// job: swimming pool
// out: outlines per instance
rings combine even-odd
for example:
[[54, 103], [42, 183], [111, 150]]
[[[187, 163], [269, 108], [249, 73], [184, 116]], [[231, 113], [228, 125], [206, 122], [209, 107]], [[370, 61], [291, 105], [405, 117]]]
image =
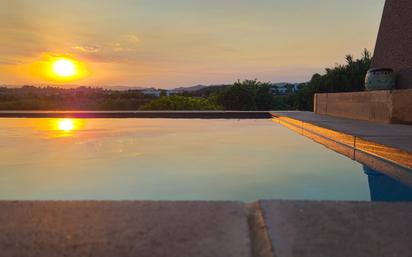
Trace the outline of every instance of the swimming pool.
[[3, 118], [0, 121], [0, 200], [229, 200], [254, 201], [258, 199], [350, 200], [410, 200], [412, 194], [410, 187], [332, 151], [268, 119], [97, 119]]

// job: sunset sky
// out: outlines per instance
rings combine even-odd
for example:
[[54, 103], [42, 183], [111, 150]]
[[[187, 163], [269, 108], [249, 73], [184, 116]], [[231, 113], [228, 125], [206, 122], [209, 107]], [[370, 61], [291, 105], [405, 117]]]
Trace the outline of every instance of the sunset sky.
[[[150, 86], [168, 88], [201, 84], [213, 84], [230, 83], [238, 79], [257, 78], [263, 81], [277, 81], [302, 82], [308, 80], [314, 72], [322, 72], [324, 68], [344, 61], [344, 55], [350, 53], [359, 56], [363, 48], [373, 50], [385, 0], [179, 0], [0, 0], [0, 85], [42, 84], [68, 84], [99, 86]], [[62, 79], [50, 73], [53, 63], [63, 58], [71, 60], [76, 64], [77, 74], [69, 79]]]

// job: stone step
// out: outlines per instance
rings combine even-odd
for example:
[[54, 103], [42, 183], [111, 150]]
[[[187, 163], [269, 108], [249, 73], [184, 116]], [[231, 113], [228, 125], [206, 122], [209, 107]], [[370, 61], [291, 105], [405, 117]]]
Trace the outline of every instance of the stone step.
[[370, 256], [379, 257], [412, 256], [412, 221], [410, 217], [412, 210], [412, 203], [333, 202], [299, 201], [261, 201], [249, 204], [238, 202], [157, 202], [135, 201], [114, 202], [106, 201], [56, 201], [52, 202], [32, 201], [0, 201], [0, 257], [14, 256], [47, 257], [61, 256], [76, 257], [80, 256], [141, 257], [173, 256], [180, 257], [204, 256], [217, 257], [271, 257], [342, 256], [361, 257]]

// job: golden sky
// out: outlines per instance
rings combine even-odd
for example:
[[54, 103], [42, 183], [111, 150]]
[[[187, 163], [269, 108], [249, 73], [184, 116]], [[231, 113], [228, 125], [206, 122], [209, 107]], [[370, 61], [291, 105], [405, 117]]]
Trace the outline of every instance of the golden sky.
[[[27, 84], [69, 84], [99, 86], [149, 86], [169, 88], [177, 86], [230, 83], [238, 79], [257, 78], [263, 81], [277, 81], [302, 82], [310, 79], [311, 75], [344, 60], [344, 55], [351, 53], [358, 57], [363, 48], [373, 50], [385, 0], [182, 0], [0, 0], [0, 84], [16, 85]], [[52, 62], [61, 58], [73, 60], [78, 64], [79, 75], [66, 80], [50, 76], [47, 70]]]

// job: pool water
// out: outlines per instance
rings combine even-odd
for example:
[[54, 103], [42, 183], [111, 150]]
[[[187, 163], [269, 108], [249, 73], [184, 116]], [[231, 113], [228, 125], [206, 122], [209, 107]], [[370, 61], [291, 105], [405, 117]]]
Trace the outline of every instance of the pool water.
[[[258, 199], [351, 200], [378, 200], [370, 190], [371, 176], [362, 165], [330, 150], [270, 120], [260, 120], [144, 119], [8, 119], [0, 119], [0, 200], [231, 200], [254, 201]], [[400, 183], [382, 175], [373, 184], [374, 190], [391, 190], [380, 186], [390, 180], [395, 186]], [[410, 187], [403, 185], [405, 189], [401, 194], [410, 194]]]

